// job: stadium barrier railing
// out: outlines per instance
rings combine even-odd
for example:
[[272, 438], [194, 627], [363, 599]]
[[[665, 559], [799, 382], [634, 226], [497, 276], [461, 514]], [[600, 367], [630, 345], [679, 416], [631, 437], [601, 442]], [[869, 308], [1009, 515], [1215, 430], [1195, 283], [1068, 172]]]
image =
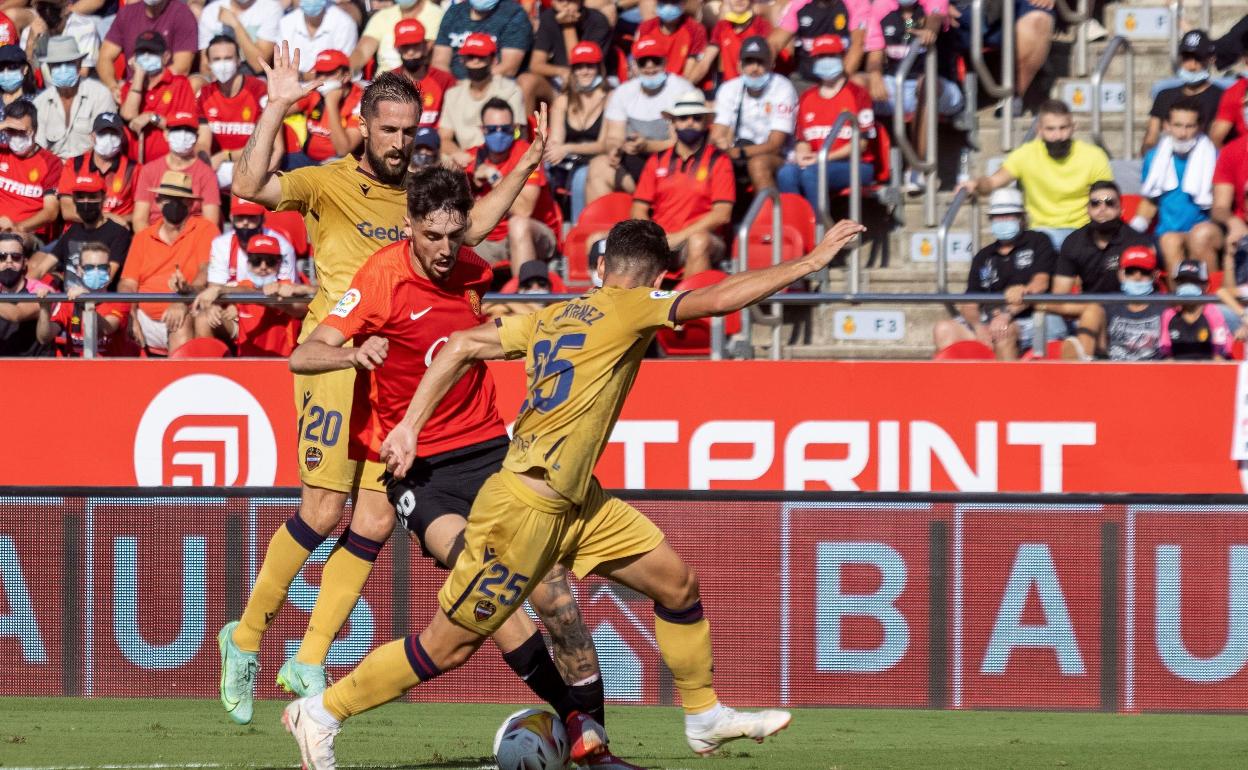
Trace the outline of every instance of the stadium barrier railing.
[[[937, 76], [936, 48], [926, 49], [914, 40], [893, 76], [895, 84], [892, 107], [892, 142], [905, 163], [892, 162], [892, 186], [899, 190], [906, 165], [924, 174], [924, 197], [923, 210], [924, 226], [936, 226], [937, 195], [939, 186], [937, 175], [938, 141], [938, 118], [937, 109], [939, 80]], [[904, 109], [904, 84], [919, 57], [923, 57], [924, 67], [923, 112], [926, 117], [924, 129], [925, 149], [924, 157], [920, 158], [910, 141], [907, 126], [908, 116]]]
[[[967, 108], [970, 115], [976, 115], [978, 110], [978, 90], [980, 86], [993, 98], [999, 100], [1002, 113], [1002, 122], [1000, 148], [1006, 152], [1014, 148], [1014, 114], [1012, 102], [1015, 85], [1015, 9], [1013, 3], [1002, 3], [1001, 14], [1002, 45], [1000, 50], [1001, 72], [999, 79], [992, 74], [984, 58], [985, 0], [972, 0], [970, 11], [971, 38], [970, 65], [967, 71], [964, 86]], [[978, 136], [979, 122], [976, 118], [972, 123], [969, 140], [974, 148], [983, 148]]]
[[1109, 41], [1090, 78], [1091, 98], [1091, 134], [1093, 142], [1102, 147], [1113, 158], [1113, 154], [1105, 144], [1102, 132], [1103, 94], [1104, 77], [1116, 56], [1121, 52], [1124, 62], [1124, 85], [1125, 91], [1123, 117], [1123, 158], [1130, 160], [1135, 158], [1137, 149], [1134, 143], [1135, 116], [1134, 101], [1135, 86], [1134, 77], [1134, 51], [1131, 41], [1122, 36], [1116, 36]]

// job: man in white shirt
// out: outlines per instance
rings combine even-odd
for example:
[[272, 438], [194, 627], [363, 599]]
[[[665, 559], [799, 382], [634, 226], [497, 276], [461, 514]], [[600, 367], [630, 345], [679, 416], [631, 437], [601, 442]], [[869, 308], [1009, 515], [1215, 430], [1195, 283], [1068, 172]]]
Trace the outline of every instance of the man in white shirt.
[[356, 22], [345, 12], [327, 0], [299, 0], [298, 8], [286, 14], [279, 23], [279, 38], [289, 43], [293, 52], [298, 51], [300, 73], [305, 80], [313, 77], [312, 68], [319, 53], [326, 50], [351, 51], [355, 48], [358, 38]]
[[212, 39], [219, 35], [229, 35], [237, 41], [241, 57], [256, 75], [262, 74], [261, 62], [271, 62], [273, 50], [279, 38], [279, 25], [283, 12], [282, 5], [276, 0], [215, 0], [205, 6], [199, 17], [198, 33], [199, 47], [204, 57], [200, 68], [203, 73], [209, 71], [206, 53]]
[[42, 61], [48, 71], [48, 86], [34, 98], [38, 119], [35, 142], [63, 159], [75, 158], [93, 148], [92, 130], [95, 119], [101, 113], [115, 111], [117, 107], [108, 88], [96, 80], [82, 77], [81, 72], [85, 54], [80, 51], [74, 37], [58, 36], [48, 40], [47, 53]]
[[776, 186], [775, 172], [784, 163], [784, 152], [791, 142], [795, 130], [798, 95], [789, 79], [775, 75], [772, 70], [771, 53], [767, 38], [752, 35], [743, 42], [740, 53], [741, 76], [721, 84], [716, 95], [716, 115], [711, 131], [711, 142], [730, 156], [736, 169], [739, 185], [744, 169], [751, 185], [757, 190]]

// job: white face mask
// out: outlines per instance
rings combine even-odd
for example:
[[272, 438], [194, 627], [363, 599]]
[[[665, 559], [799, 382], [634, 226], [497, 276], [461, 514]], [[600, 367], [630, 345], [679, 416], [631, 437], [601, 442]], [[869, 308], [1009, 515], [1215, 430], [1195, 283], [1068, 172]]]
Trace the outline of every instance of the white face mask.
[[258, 288], [262, 288], [277, 281], [279, 276], [275, 273], [263, 277], [252, 275], [251, 278], [252, 283]]
[[134, 64], [149, 75], [154, 75], [160, 72], [163, 68], [163, 61], [160, 55], [152, 53], [141, 53], [135, 56]]
[[190, 153], [196, 141], [196, 133], [186, 130], [176, 130], [169, 133], [168, 138], [168, 143], [171, 151], [176, 154], [181, 155], [186, 155]]
[[122, 143], [121, 137], [111, 134], [104, 134], [95, 136], [94, 145], [94, 149], [95, 153], [106, 159], [111, 159], [117, 155], [120, 151]]
[[19, 156], [25, 156], [32, 148], [34, 144], [33, 138], [24, 134], [12, 136], [9, 142], [9, 149], [15, 154]]
[[334, 79], [330, 79], [317, 88], [317, 90], [321, 95], [325, 95], [334, 91], [340, 90], [342, 87], [341, 81]]
[[1185, 140], [1172, 140], [1172, 145], [1174, 152], [1185, 155], [1193, 150], [1197, 143], [1198, 139], [1195, 137]]
[[238, 64], [235, 60], [229, 59], [227, 60], [215, 60], [210, 62], [210, 68], [216, 81], [223, 84], [229, 82], [237, 74], [238, 68]]

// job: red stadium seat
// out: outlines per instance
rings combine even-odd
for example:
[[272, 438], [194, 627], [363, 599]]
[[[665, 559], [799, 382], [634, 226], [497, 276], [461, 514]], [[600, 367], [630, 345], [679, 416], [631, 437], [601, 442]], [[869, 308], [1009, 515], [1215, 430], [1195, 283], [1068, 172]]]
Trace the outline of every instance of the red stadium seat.
[[1245, 342], [1241, 340], [1236, 339], [1232, 341], [1231, 348], [1231, 360], [1241, 361], [1245, 360]]
[[793, 193], [780, 193], [781, 202], [782, 220], [785, 225], [794, 227], [801, 234], [804, 253], [809, 253], [816, 244], [816, 217], [813, 209], [805, 198], [799, 194]]
[[568, 233], [564, 240], [564, 251], [566, 262], [566, 279], [571, 284], [589, 284], [590, 274], [588, 263], [588, 244], [584, 241], [596, 232], [606, 232], [616, 223], [631, 217], [632, 197], [629, 193], [618, 192], [609, 194], [587, 205], [581, 213], [579, 220]]
[[[548, 271], [547, 276], [551, 284], [551, 293], [561, 294], [567, 292], [567, 288], [563, 280], [556, 274]], [[509, 281], [500, 288], [500, 293], [509, 294], [514, 294], [518, 292], [519, 285], [519, 281], [518, 277], [512, 277]]]
[[[760, 216], [751, 227], [748, 240], [747, 269], [756, 269], [773, 265], [773, 254], [772, 250], [773, 234], [770, 212], [768, 210], [766, 219]], [[781, 242], [781, 260], [786, 261], [800, 257], [809, 251], [804, 246], [802, 234], [797, 227], [785, 224], [782, 229]], [[730, 256], [735, 266], [740, 246], [739, 241], [734, 240]]]
[[303, 258], [308, 256], [310, 246], [305, 222], [302, 214], [297, 211], [266, 212], [264, 220], [265, 226], [271, 228], [279, 233], [291, 243], [297, 257]]
[[995, 360], [995, 356], [991, 348], [977, 340], [963, 340], [947, 346], [934, 354], [933, 360]]
[[[710, 354], [710, 319], [698, 319], [686, 323], [678, 330], [663, 328], [659, 330], [656, 339], [661, 350], [668, 356], [705, 356]], [[728, 276], [720, 270], [707, 270], [682, 281], [674, 288], [678, 291], [690, 290], [715, 284]], [[741, 332], [742, 325], [740, 312], [724, 316], [724, 332], [727, 337]]]
[[169, 355], [169, 359], [216, 358], [224, 358], [229, 356], [229, 349], [225, 343], [215, 338], [206, 337], [193, 339], [183, 345]]

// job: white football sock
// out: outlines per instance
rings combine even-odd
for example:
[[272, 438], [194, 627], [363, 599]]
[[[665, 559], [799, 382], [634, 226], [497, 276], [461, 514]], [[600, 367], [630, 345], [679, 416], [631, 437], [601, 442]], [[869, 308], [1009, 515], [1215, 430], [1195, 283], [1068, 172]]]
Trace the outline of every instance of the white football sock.
[[310, 716], [321, 725], [328, 728], [337, 729], [341, 727], [341, 722], [328, 712], [324, 705], [322, 692], [306, 699], [305, 705], [305, 709]]

